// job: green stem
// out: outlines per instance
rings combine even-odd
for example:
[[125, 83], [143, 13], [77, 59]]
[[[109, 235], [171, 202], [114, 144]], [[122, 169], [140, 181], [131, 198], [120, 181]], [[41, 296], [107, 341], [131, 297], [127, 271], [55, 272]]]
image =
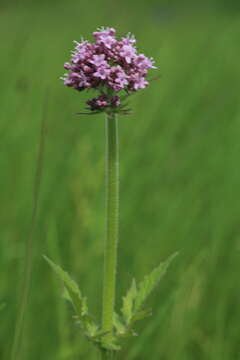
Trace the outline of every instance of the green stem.
[[[116, 279], [117, 255], [118, 231], [119, 203], [119, 173], [118, 150], [118, 122], [116, 114], [111, 113], [107, 115], [106, 122], [106, 136], [107, 140], [106, 151], [107, 156], [106, 159], [106, 165], [107, 207], [107, 234], [105, 243], [104, 262], [103, 298], [102, 319], [102, 330], [108, 332], [103, 338], [103, 346], [111, 341], [113, 328], [113, 318], [115, 301]], [[111, 354], [108, 352], [102, 352], [102, 360], [111, 359]]]
[[108, 351], [105, 351], [101, 352], [101, 360], [111, 360], [111, 355]]
[[114, 360], [116, 357], [116, 352], [104, 351], [102, 352], [101, 353], [101, 360]]

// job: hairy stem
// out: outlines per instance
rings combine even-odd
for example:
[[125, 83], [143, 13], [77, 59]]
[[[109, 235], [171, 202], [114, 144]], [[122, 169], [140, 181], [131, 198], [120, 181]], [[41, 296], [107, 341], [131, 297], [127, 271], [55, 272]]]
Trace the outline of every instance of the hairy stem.
[[115, 360], [116, 358], [116, 352], [106, 351], [105, 351], [101, 353], [101, 360]]
[[[115, 299], [116, 281], [117, 254], [118, 232], [119, 202], [119, 171], [118, 148], [118, 122], [116, 114], [108, 114], [106, 120], [106, 136], [107, 140], [106, 149], [106, 183], [107, 191], [106, 195], [107, 201], [106, 200], [107, 210], [107, 234], [105, 243], [104, 260], [103, 298], [102, 319], [102, 329], [108, 333], [103, 338], [103, 346], [107, 344], [111, 341], [113, 328], [113, 319]], [[102, 352], [102, 358], [103, 360], [112, 358], [110, 352]]]

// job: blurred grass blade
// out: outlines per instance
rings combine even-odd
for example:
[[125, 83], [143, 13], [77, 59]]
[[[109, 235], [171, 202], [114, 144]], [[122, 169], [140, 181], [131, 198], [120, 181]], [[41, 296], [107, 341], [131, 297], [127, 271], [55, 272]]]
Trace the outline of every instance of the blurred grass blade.
[[41, 123], [40, 140], [39, 145], [34, 184], [33, 195], [32, 213], [31, 218], [29, 235], [26, 242], [26, 247], [25, 254], [23, 275], [22, 292], [20, 295], [20, 299], [16, 323], [11, 354], [11, 360], [21, 359], [21, 343], [24, 325], [25, 316], [27, 307], [31, 283], [32, 272], [33, 254], [33, 241], [38, 209], [40, 186], [42, 178], [43, 163], [45, 142], [46, 127], [47, 111], [48, 91], [47, 90], [43, 106], [43, 111]]

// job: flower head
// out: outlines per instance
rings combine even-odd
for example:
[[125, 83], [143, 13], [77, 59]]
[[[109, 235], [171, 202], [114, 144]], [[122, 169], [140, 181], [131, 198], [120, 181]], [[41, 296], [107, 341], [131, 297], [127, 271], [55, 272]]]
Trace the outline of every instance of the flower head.
[[[149, 83], [146, 79], [149, 69], [156, 69], [153, 60], [142, 54], [137, 53], [135, 38], [130, 34], [117, 41], [116, 34], [116, 30], [112, 28], [101, 28], [93, 33], [94, 43], [84, 40], [77, 42], [73, 53], [69, 62], [65, 63], [64, 68], [69, 72], [61, 78], [66, 86], [71, 87], [79, 91], [92, 88], [99, 91], [100, 95], [87, 101], [88, 109], [92, 111], [120, 111], [124, 109], [123, 98], [138, 90], [146, 87]], [[126, 92], [121, 98], [120, 92]]]

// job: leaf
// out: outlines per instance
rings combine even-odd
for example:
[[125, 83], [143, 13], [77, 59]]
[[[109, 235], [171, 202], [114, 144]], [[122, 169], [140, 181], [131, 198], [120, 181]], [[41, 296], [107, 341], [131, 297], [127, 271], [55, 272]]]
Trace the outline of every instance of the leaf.
[[125, 297], [123, 297], [123, 305], [121, 311], [126, 324], [129, 324], [133, 315], [134, 306], [134, 302], [137, 295], [137, 288], [135, 279], [133, 279], [131, 286], [127, 293]]
[[133, 323], [137, 321], [141, 320], [147, 317], [152, 316], [152, 310], [150, 309], [146, 310], [145, 310], [135, 313], [137, 314], [134, 314], [131, 320], [132, 324]]
[[116, 339], [114, 339], [108, 343], [106, 343], [102, 344], [103, 348], [104, 348], [111, 351], [117, 351], [121, 350], [121, 346], [116, 343], [115, 342]]
[[121, 335], [125, 334], [127, 330], [126, 327], [122, 321], [119, 315], [115, 312], [114, 313], [113, 320], [113, 324], [116, 330], [117, 334], [117, 335]]
[[57, 265], [47, 257], [45, 255], [44, 258], [48, 263], [61, 280], [62, 280], [71, 300], [74, 309], [80, 318], [84, 317], [88, 312], [86, 298], [82, 296], [81, 292], [77, 284], [74, 280], [72, 280], [68, 273], [63, 270], [59, 265]]
[[145, 276], [144, 280], [139, 284], [134, 306], [134, 313], [139, 312], [143, 304], [162, 278], [165, 274], [170, 264], [173, 260], [178, 254], [179, 253], [175, 253], [169, 257], [165, 262], [160, 263], [160, 265], [153, 270], [149, 275]]
[[89, 322], [89, 320], [86, 327], [87, 333], [86, 335], [91, 338], [92, 338], [96, 337], [99, 332], [99, 327], [93, 322]]
[[92, 338], [94, 340], [100, 341], [102, 337], [110, 333], [108, 332], [110, 331], [106, 331], [98, 330]]
[[71, 303], [72, 301], [68, 291], [65, 286], [62, 294], [62, 298], [67, 301]]

